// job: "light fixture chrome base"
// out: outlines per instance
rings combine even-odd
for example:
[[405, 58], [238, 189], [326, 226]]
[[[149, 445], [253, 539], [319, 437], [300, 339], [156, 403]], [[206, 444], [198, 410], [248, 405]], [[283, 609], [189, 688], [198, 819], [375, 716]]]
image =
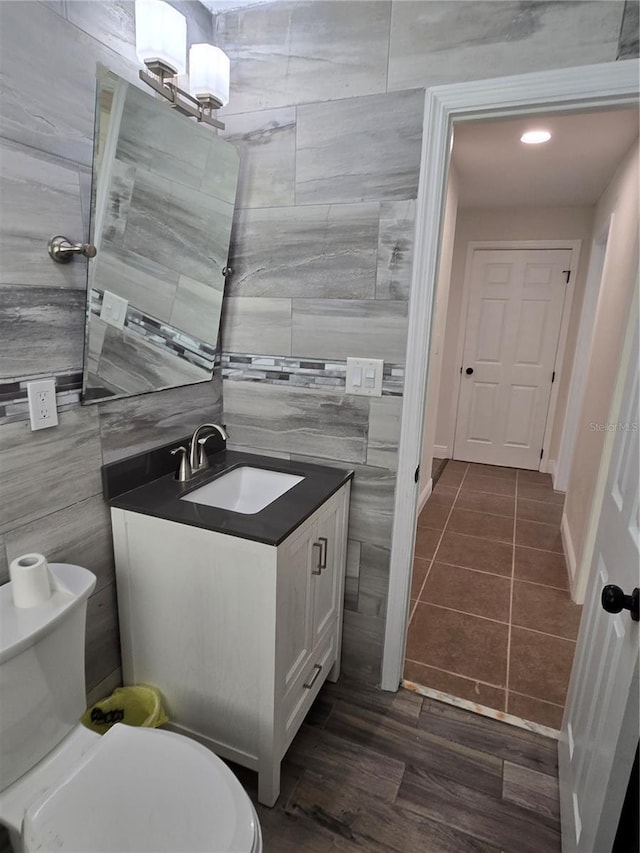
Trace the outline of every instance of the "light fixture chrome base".
[[225, 124], [212, 116], [212, 111], [223, 105], [215, 99], [207, 97], [200, 100], [181, 89], [174, 83], [170, 81], [174, 74], [172, 69], [160, 62], [153, 62], [146, 64], [149, 71], [139, 70], [139, 78], [155, 91], [169, 101], [171, 107], [186, 116], [194, 118], [200, 122], [221, 130], [225, 130]]

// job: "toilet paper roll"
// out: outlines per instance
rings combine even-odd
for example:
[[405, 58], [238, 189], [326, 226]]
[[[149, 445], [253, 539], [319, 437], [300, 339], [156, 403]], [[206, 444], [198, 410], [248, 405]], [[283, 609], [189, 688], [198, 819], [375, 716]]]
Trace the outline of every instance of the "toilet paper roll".
[[9, 570], [14, 605], [19, 608], [29, 608], [43, 604], [51, 597], [53, 585], [46, 558], [42, 554], [33, 553], [23, 555], [13, 560], [10, 565]]

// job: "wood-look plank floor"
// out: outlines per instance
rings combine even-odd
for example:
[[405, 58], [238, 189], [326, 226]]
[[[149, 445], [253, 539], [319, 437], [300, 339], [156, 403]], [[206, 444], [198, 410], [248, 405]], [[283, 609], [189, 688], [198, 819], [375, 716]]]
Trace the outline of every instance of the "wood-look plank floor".
[[336, 685], [326, 684], [283, 760], [281, 796], [272, 810], [257, 803], [257, 775], [235, 765], [231, 765], [256, 805], [263, 832], [265, 853], [369, 853], [560, 853], [556, 741], [402, 690], [394, 694], [342, 678]]

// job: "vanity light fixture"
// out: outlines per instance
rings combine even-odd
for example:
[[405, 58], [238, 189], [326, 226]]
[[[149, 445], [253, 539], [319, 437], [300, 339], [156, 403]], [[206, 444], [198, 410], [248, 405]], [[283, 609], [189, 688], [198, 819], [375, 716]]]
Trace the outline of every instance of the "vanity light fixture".
[[193, 78], [190, 84], [191, 94], [176, 86], [175, 78], [186, 73], [186, 48], [187, 40], [186, 19], [181, 13], [161, 0], [135, 0], [136, 55], [148, 70], [139, 70], [140, 79], [169, 101], [171, 107], [181, 113], [218, 129], [224, 129], [225, 125], [213, 116], [213, 112], [229, 101], [229, 58], [218, 48], [207, 44], [193, 45], [190, 52], [191, 74]]
[[524, 133], [520, 138], [520, 141], [525, 144], [541, 144], [551, 140], [551, 134], [549, 131], [542, 129], [535, 129]]
[[229, 100], [230, 59], [219, 47], [205, 43], [191, 45], [189, 53], [189, 86], [191, 94], [202, 103], [206, 104], [211, 108], [216, 109], [227, 104]]

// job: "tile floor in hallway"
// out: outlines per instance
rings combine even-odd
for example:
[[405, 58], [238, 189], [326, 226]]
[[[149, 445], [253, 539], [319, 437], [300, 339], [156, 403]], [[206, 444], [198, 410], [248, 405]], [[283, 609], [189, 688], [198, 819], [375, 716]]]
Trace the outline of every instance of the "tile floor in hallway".
[[[557, 741], [426, 698], [403, 689], [394, 694], [341, 678], [336, 685], [326, 683], [283, 760], [281, 795], [273, 809], [256, 805], [263, 832], [265, 853], [515, 853], [561, 853], [557, 777]], [[232, 765], [255, 804], [257, 774]]]
[[582, 608], [571, 602], [560, 531], [564, 494], [553, 491], [550, 474], [449, 460], [418, 520], [404, 678], [409, 680], [558, 730], [560, 726]]

